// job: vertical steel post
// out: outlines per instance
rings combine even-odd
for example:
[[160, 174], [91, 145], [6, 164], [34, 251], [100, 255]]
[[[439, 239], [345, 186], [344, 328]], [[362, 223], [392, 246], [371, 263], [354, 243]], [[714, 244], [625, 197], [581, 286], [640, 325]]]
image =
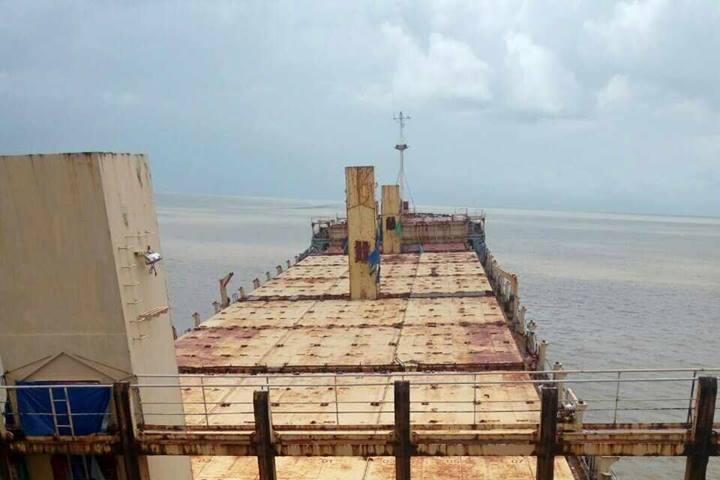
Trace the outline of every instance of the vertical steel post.
[[698, 390], [692, 427], [691, 444], [686, 461], [685, 480], [705, 480], [711, 445], [711, 440], [713, 433], [713, 425], [717, 394], [717, 377], [702, 376], [698, 380]]
[[130, 395], [130, 384], [127, 382], [118, 382], [113, 384], [113, 399], [115, 404], [116, 420], [120, 433], [122, 449], [122, 458], [126, 480], [142, 480], [141, 473], [139, 455], [135, 434], [135, 427], [132, 414]]
[[395, 476], [396, 480], [411, 480], [411, 458], [412, 450], [410, 428], [410, 385], [408, 381], [394, 381], [394, 428], [396, 445], [395, 458]]
[[204, 382], [204, 376], [200, 376], [201, 389], [202, 399], [204, 411], [204, 415], [206, 423], [206, 426], [210, 427], [209, 426], [209, 420], [207, 404], [206, 398], [206, 394]]
[[554, 459], [556, 447], [557, 418], [558, 406], [558, 390], [556, 386], [545, 385], [541, 387], [541, 415], [539, 433], [539, 439], [537, 447], [537, 457], [536, 480], [554, 480]]
[[255, 425], [255, 441], [256, 445], [259, 474], [259, 480], [277, 480], [276, 466], [275, 461], [275, 453], [273, 445], [273, 438], [269, 396], [269, 391], [260, 390], [253, 393], [253, 401]]
[[687, 415], [687, 422], [689, 425], [692, 421], [693, 409], [693, 400], [695, 389], [695, 383], [696, 385], [698, 371], [694, 369], [692, 379], [689, 400]]
[[559, 402], [564, 402], [565, 398], [565, 379], [568, 375], [563, 370], [563, 364], [560, 362], [555, 362], [553, 365], [553, 380], [555, 381], [555, 385], [558, 389], [558, 394]]
[[339, 410], [338, 391], [337, 378], [337, 374], [335, 374], [334, 377], [334, 389], [336, 417], [336, 423], [339, 427], [340, 424], [339, 417]]
[[473, 379], [473, 425], [477, 425], [477, 391], [479, 387], [477, 380], [477, 374], [474, 374]]
[[511, 292], [510, 297], [510, 304], [509, 306], [511, 320], [514, 326], [519, 322], [519, 285], [518, 278], [516, 274], [511, 274], [510, 285]]
[[618, 409], [620, 397], [619, 395], [620, 393], [620, 387], [621, 371], [618, 371], [617, 375], [616, 392], [614, 406], [614, 408], [613, 423], [617, 423]]

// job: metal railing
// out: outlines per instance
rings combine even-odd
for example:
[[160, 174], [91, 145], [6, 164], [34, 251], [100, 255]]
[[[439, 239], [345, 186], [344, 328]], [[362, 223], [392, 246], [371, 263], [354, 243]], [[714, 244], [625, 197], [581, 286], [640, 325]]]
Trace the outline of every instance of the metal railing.
[[[411, 423], [431, 425], [485, 426], [495, 424], [536, 425], [541, 411], [536, 388], [546, 383], [559, 386], [559, 411], [564, 422], [578, 426], [586, 421], [612, 424], [627, 423], [688, 423], [692, 417], [696, 381], [700, 374], [720, 374], [720, 368], [693, 369], [560, 370], [517, 372], [445, 372], [441, 373], [409, 372], [397, 374], [226, 375], [141, 376], [133, 387], [139, 400], [140, 424], [163, 425], [163, 417], [172, 417], [177, 424], [178, 404], [184, 408], [185, 424], [192, 428], [253, 425], [252, 391], [268, 390], [276, 423], [291, 425], [341, 426], [384, 425], [392, 424], [393, 403], [392, 384], [398, 380], [409, 380], [411, 390]], [[175, 400], [158, 400], [156, 392], [162, 389], [179, 389], [183, 398]]]
[[[559, 419], [569, 428], [580, 428], [584, 422], [609, 424], [658, 423], [689, 424], [693, 416], [697, 379], [702, 375], [720, 375], [720, 368], [654, 369], [476, 372], [408, 372], [396, 374], [212, 375], [141, 375], [131, 387], [135, 424], [142, 426], [171, 426], [175, 428], [250, 429], [253, 424], [253, 391], [268, 391], [276, 424], [317, 428], [391, 426], [393, 422], [393, 403], [392, 386], [395, 381], [406, 380], [410, 383], [410, 422], [432, 429], [441, 427], [485, 429], [498, 425], [515, 425], [519, 428], [536, 426], [539, 422], [540, 404], [537, 387], [549, 384], [558, 386]], [[112, 385], [84, 384], [60, 384], [56, 385], [0, 385], [11, 401], [6, 416], [8, 429], [22, 429], [24, 420], [40, 417], [50, 424], [55, 435], [75, 435], [78, 418], [101, 416], [105, 425], [113, 421], [110, 411], [75, 411], [68, 393], [69, 389], [102, 388], [112, 389]], [[17, 409], [18, 391], [44, 389], [50, 396], [46, 411]], [[53, 401], [51, 392], [64, 391], [63, 402]]]
[[[9, 470], [11, 453], [67, 454], [94, 455], [121, 452], [126, 470], [140, 477], [139, 455], [184, 455], [257, 456], [262, 478], [274, 478], [274, 456], [395, 456], [396, 478], [409, 478], [411, 456], [536, 456], [538, 478], [552, 479], [556, 456], [580, 457], [587, 469], [608, 471], [607, 456], [686, 456], [686, 471], [695, 472], [690, 478], [701, 478], [710, 456], [720, 453], [720, 441], [714, 433], [720, 426], [712, 421], [717, 405], [717, 378], [706, 373], [720, 371], [711, 369], [579, 370], [575, 371], [440, 373], [276, 375], [221, 375], [145, 376], [137, 383], [119, 382], [112, 385], [115, 417], [113, 429], [84, 439], [60, 432], [49, 439], [23, 435], [0, 435], [0, 469]], [[566, 385], [595, 388], [595, 401], [612, 401], [613, 408], [596, 408], [600, 415], [612, 416], [612, 422], [586, 422], [592, 409]], [[687, 385], [677, 397], [656, 396], [646, 385], [666, 387], [679, 382]], [[4, 387], [12, 396], [27, 388], [74, 388], [74, 384]], [[692, 423], [668, 417], [660, 421], [649, 418], [657, 413], [691, 414]], [[50, 408], [32, 414], [52, 415], [56, 430], [62, 413]], [[628, 412], [634, 416], [644, 411], [639, 422], [619, 418]], [[688, 407], [675, 407], [673, 402], [689, 400]], [[79, 414], [107, 414], [83, 411]], [[643, 403], [660, 403], [660, 407]]]

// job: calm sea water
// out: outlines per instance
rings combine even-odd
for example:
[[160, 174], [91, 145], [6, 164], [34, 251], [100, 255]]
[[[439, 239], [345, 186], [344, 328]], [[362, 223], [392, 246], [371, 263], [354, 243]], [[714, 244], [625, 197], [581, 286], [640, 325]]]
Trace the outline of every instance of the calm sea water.
[[[642, 368], [720, 366], [720, 219], [491, 209], [487, 211], [487, 241], [500, 263], [519, 275], [523, 302], [528, 308], [527, 318], [538, 322], [540, 336], [550, 342], [550, 358], [562, 361], [566, 368]], [[253, 278], [260, 278], [309, 246], [311, 217], [342, 214], [343, 204], [282, 199], [196, 196], [165, 194], [158, 195], [158, 212], [174, 322], [180, 332], [190, 327], [192, 313], [198, 311], [205, 319], [212, 311], [211, 302], [218, 298], [217, 279], [231, 271], [236, 273], [230, 287], [250, 286]], [[615, 468], [623, 479], [682, 479], [683, 459], [623, 460]], [[720, 479], [720, 462], [712, 460], [709, 478]]]

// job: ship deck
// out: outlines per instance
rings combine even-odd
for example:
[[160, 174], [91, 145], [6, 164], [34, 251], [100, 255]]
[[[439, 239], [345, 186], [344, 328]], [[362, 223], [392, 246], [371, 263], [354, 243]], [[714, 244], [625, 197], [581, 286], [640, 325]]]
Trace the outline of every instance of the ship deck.
[[[456, 480], [473, 479], [496, 480], [523, 480], [535, 478], [535, 461], [533, 457], [416, 457], [411, 460], [413, 478], [419, 480]], [[285, 480], [391, 480], [395, 478], [395, 459], [391, 457], [371, 457], [367, 458], [355, 457], [278, 457], [276, 460], [278, 479]], [[196, 457], [193, 461], [193, 473], [195, 480], [258, 480], [257, 460], [253, 457]], [[574, 478], [565, 460], [558, 457], [555, 461], [555, 479], [569, 480]]]
[[[176, 348], [180, 372], [202, 375], [225, 374], [217, 377], [185, 377], [183, 391], [188, 425], [252, 425], [252, 391], [270, 384], [270, 402], [295, 407], [273, 409], [273, 423], [293, 426], [347, 424], [360, 427], [393, 424], [392, 381], [412, 374], [412, 399], [418, 406], [411, 416], [411, 423], [426, 425], [524, 424], [537, 425], [539, 417], [539, 396], [522, 372], [526, 365], [482, 266], [474, 251], [414, 253], [382, 256], [381, 295], [377, 300], [349, 301], [347, 256], [337, 255], [309, 256], [252, 292], [246, 300], [232, 304], [177, 341]], [[534, 479], [535, 457], [415, 457], [411, 459], [414, 479], [500, 478]], [[383, 457], [277, 457], [278, 478], [309, 479], [394, 479], [394, 458]], [[259, 478], [255, 457], [193, 457], [195, 480], [234, 480]], [[574, 479], [566, 459], [557, 457], [555, 479]], [[433, 384], [440, 370], [453, 377], [453, 384]], [[469, 384], [480, 375], [489, 384], [476, 387], [461, 384], [465, 376]], [[340, 403], [346, 409], [338, 413]], [[516, 380], [521, 383], [499, 383]]]
[[408, 368], [431, 371], [523, 370], [524, 364], [482, 267], [473, 252], [395, 254], [382, 259], [381, 281], [382, 296], [379, 300], [353, 301], [348, 300], [347, 256], [309, 256], [253, 292], [247, 301], [234, 303], [179, 340], [176, 345], [179, 367], [183, 373], [338, 372], [398, 371]]

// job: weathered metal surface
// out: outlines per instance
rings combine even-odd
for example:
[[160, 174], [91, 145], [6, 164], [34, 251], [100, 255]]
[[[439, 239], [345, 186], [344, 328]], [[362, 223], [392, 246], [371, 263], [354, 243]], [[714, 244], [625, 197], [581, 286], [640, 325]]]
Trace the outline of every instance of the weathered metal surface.
[[[274, 422], [279, 425], [294, 425], [319, 426], [326, 425], [359, 426], [363, 425], [372, 426], [393, 425], [392, 382], [403, 379], [403, 375], [392, 375], [378, 379], [359, 377], [337, 377], [304, 375], [299, 377], [280, 378], [250, 377], [235, 378], [223, 377], [185, 378], [183, 390], [187, 423], [194, 426], [207, 425], [252, 425], [253, 419], [251, 406], [253, 390], [269, 387]], [[537, 424], [539, 405], [536, 391], [530, 383], [497, 384], [490, 383], [474, 387], [471, 383], [476, 375], [461, 375], [454, 378], [460, 383], [451, 385], [434, 384], [437, 376], [413, 375], [412, 380], [412, 411], [411, 420], [413, 424], [457, 426], [491, 424]], [[530, 378], [524, 374], [485, 374], [481, 378], [487, 382], [512, 381], [522, 382]]]
[[34, 454], [53, 453], [77, 455], [99, 455], [117, 453], [121, 453], [121, 444], [119, 434], [97, 434], [79, 437], [70, 437], [38, 436], [26, 438], [9, 440], [8, 444], [10, 451], [15, 454]]
[[465, 252], [428, 252], [421, 254], [419, 262], [422, 263], [436, 263], [440, 264], [451, 263], [459, 263], [468, 264], [479, 263], [478, 256], [474, 253], [476, 252], [469, 251]]
[[411, 480], [411, 460], [413, 449], [411, 435], [411, 412], [410, 385], [408, 381], [395, 381], [394, 386], [394, 429], [393, 442], [396, 465], [395, 474], [396, 480]]
[[[463, 295], [491, 291], [483, 269], [474, 252], [444, 252], [383, 255], [381, 264], [380, 291], [383, 296], [408, 296], [414, 293], [440, 295], [446, 294]], [[259, 300], [349, 298], [349, 277], [347, 256], [323, 255], [308, 257], [250, 293], [249, 300]]]
[[307, 260], [303, 260], [301, 264], [301, 268], [289, 268], [275, 278], [286, 280], [287, 279], [296, 279], [303, 278], [307, 279], [322, 278], [348, 278], [348, 268], [347, 264], [341, 265], [306, 265]]
[[[379, 300], [349, 301], [347, 255], [309, 256], [249, 294], [249, 300], [230, 306], [176, 343], [181, 371], [203, 373], [305, 372], [301, 378], [277, 380], [289, 384], [279, 389], [269, 385], [274, 424], [288, 427], [277, 431], [277, 454], [305, 456], [363, 456], [394, 455], [392, 432], [383, 430], [361, 431], [363, 425], [376, 428], [393, 424], [392, 382], [402, 376], [389, 376], [387, 383], [363, 387], [313, 386], [308, 372], [367, 372], [521, 370], [525, 365], [476, 253], [467, 251], [464, 242], [453, 247], [436, 237], [438, 249], [429, 248], [423, 253], [383, 255]], [[413, 381], [428, 384], [412, 386], [411, 424], [428, 426], [440, 443], [417, 444], [423, 455], [512, 454], [504, 445], [488, 445], [485, 440], [459, 447], [455, 438], [444, 438], [441, 424], [459, 435], [462, 425], [472, 425], [474, 430], [494, 424], [537, 425], [539, 407], [537, 394], [531, 384], [433, 386], [431, 378], [413, 377]], [[254, 446], [247, 438], [247, 430], [221, 430], [221, 425], [248, 429], [252, 427], [251, 391], [276, 380], [259, 378], [232, 379], [238, 385], [213, 385], [213, 379], [205, 379], [202, 391], [185, 379], [186, 421], [195, 428], [219, 429], [205, 455], [255, 455]], [[532, 458], [465, 459], [458, 463], [435, 459], [412, 459], [414, 478], [462, 478], [439, 475], [439, 465], [457, 465], [457, 472], [470, 472], [481, 463], [487, 471], [492, 463], [499, 477], [509, 478], [516, 463], [525, 465], [515, 478], [530, 478]], [[164, 448], [191, 455], [204, 455], [197, 441], [164, 437]], [[527, 442], [516, 450], [519, 455], [531, 455], [534, 446]], [[426, 236], [432, 233], [423, 221], [413, 222]], [[277, 457], [278, 477], [283, 477], [284, 458]], [[385, 472], [380, 478], [394, 478], [394, 463]], [[559, 471], [569, 471], [564, 459], [558, 459]], [[309, 457], [298, 468], [317, 464]], [[243, 441], [227, 441], [238, 431]], [[312, 478], [333, 478], [326, 471]], [[338, 423], [349, 431], [332, 430]], [[508, 379], [510, 374], [498, 374], [496, 379]], [[426, 432], [412, 432], [419, 440]], [[328, 463], [345, 461], [334, 457]], [[211, 404], [203, 405], [202, 394]], [[302, 430], [303, 425], [315, 430]]]
[[400, 196], [400, 185], [383, 185], [381, 200], [382, 208], [380, 220], [383, 240], [382, 245], [382, 250], [383, 254], [387, 254], [400, 253], [402, 240], [402, 235], [396, 231], [396, 224], [401, 223], [402, 202]]
[[713, 434], [713, 423], [716, 406], [718, 377], [703, 376], [698, 379], [698, 392], [695, 405], [691, 434], [691, 445], [689, 445], [684, 480], [705, 480], [709, 457], [708, 453], [711, 448], [711, 441]]
[[[473, 226], [479, 220], [465, 214], [441, 214], [404, 212], [402, 216], [403, 231], [401, 241], [402, 251], [440, 251], [444, 252], [468, 250], [467, 242]], [[328, 247], [323, 254], [332, 254], [340, 250], [348, 237], [347, 220], [343, 218], [317, 220], [314, 225], [323, 227], [322, 243]]]
[[421, 250], [425, 252], [460, 252], [469, 250], [466, 241], [457, 241], [459, 242], [435, 243], [426, 243], [422, 245], [418, 244], [404, 244], [402, 250], [404, 252], [418, 252]]
[[118, 382], [113, 385], [112, 394], [116, 420], [119, 430], [122, 459], [124, 470], [127, 480], [141, 480], [142, 476], [137, 442], [136, 440], [135, 423], [132, 410], [130, 386], [128, 382]]
[[348, 269], [336, 259], [323, 256], [308, 257], [252, 293], [251, 300], [233, 304], [178, 340], [176, 345], [179, 367], [182, 372], [245, 373], [266, 372], [403, 371], [411, 364], [422, 370], [455, 370], [522, 369], [523, 360], [518, 350], [476, 255], [471, 252], [434, 253], [386, 255], [383, 259], [381, 286], [382, 300], [347, 301], [348, 278], [342, 278]]
[[[592, 424], [586, 424], [583, 432], [559, 430], [557, 455], [644, 456], [680, 456], [686, 454], [691, 435], [688, 429], [665, 428], [613, 429], [597, 428]], [[510, 423], [490, 429], [480, 430], [436, 430], [433, 425], [414, 425], [411, 432], [414, 456], [497, 456], [502, 457], [535, 455], [538, 438], [538, 429], [516, 428]], [[283, 430], [281, 426], [275, 426], [274, 447], [279, 456], [394, 456], [395, 442], [392, 430], [365, 429], [307, 430]], [[142, 430], [137, 437], [139, 452], [145, 455], [253, 456], [257, 454], [253, 431], [226, 430], [221, 432], [206, 431], [164, 431]], [[55, 453], [82, 454], [106, 454], [119, 453], [121, 441], [118, 435], [99, 434], [83, 437], [37, 437], [8, 441], [12, 453], [32, 454]], [[710, 456], [718, 456], [720, 440], [716, 429], [708, 451]]]
[[541, 387], [540, 391], [541, 395], [541, 417], [537, 435], [538, 441], [536, 448], [537, 450], [537, 465], [536, 476], [537, 480], [554, 480], [554, 458], [557, 448], [556, 444], [558, 408], [558, 387], [555, 385], [546, 385]]
[[349, 295], [353, 300], [370, 299], [377, 299], [379, 288], [376, 268], [368, 262], [376, 246], [376, 240], [379, 233], [377, 227], [377, 216], [375, 195], [374, 166], [354, 166], [345, 168], [346, 182], [347, 239], [348, 253], [349, 277]]
[[253, 402], [255, 430], [253, 438], [255, 445], [257, 456], [259, 476], [259, 480], [276, 480], [277, 476], [275, 460], [275, 451], [273, 447], [273, 429], [271, 417], [271, 411], [268, 391], [258, 390], [254, 392]]
[[[416, 480], [463, 480], [472, 478], [485, 479], [500, 479], [515, 480], [532, 478], [534, 470], [534, 459], [525, 457], [474, 457], [442, 458], [416, 457], [412, 460], [412, 477]], [[342, 479], [391, 480], [395, 478], [395, 460], [390, 457], [372, 457], [368, 458], [348, 457], [311, 457], [307, 458], [289, 457], [277, 457], [278, 474], [280, 478], [308, 480], [313, 479]], [[257, 480], [257, 468], [253, 458], [217, 457], [202, 457], [193, 459], [193, 470], [196, 480]], [[556, 468], [556, 477], [560, 480], [571, 480], [573, 477], [566, 463], [558, 458]]]

